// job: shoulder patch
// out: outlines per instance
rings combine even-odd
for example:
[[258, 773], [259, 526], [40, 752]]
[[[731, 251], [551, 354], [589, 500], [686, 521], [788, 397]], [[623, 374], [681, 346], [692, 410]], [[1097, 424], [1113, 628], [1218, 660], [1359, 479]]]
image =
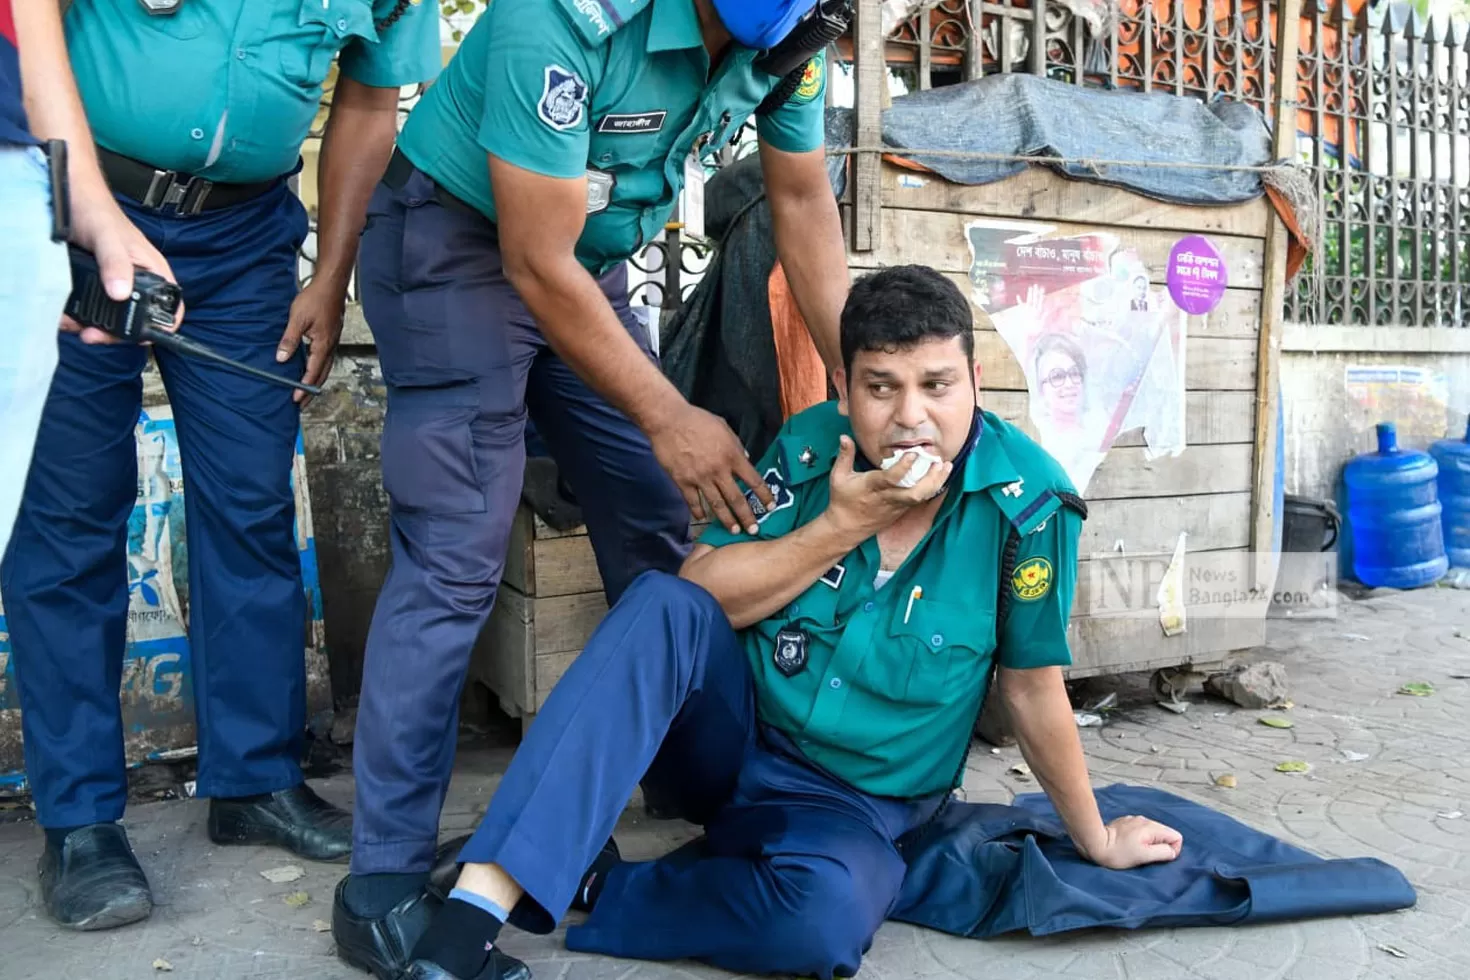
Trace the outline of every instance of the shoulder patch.
[[562, 131], [573, 129], [583, 120], [588, 93], [588, 85], [575, 71], [553, 64], [545, 67], [543, 93], [537, 105], [537, 112], [542, 121], [552, 128]]
[[795, 499], [779, 467], [770, 467], [764, 475], [764, 481], [774, 500], [770, 508], [764, 507], [754, 489], [745, 491], [746, 501], [758, 523], [762, 523], [773, 514], [793, 505]]
[[1051, 564], [1046, 558], [1037, 556], [1027, 559], [1018, 565], [1011, 577], [1011, 593], [1018, 601], [1036, 601], [1046, 596], [1051, 588], [1053, 573]]
[[811, 103], [823, 90], [823, 85], [825, 74], [825, 52], [815, 56], [808, 62], [797, 87], [790, 100], [792, 103], [801, 104]]

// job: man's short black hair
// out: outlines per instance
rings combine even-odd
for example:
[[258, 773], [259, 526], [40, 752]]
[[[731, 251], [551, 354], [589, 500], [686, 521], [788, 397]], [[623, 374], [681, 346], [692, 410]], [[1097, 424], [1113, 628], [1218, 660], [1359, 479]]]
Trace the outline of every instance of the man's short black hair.
[[850, 373], [854, 357], [858, 351], [898, 351], [912, 348], [923, 342], [959, 337], [968, 360], [973, 364], [974, 349], [973, 320], [969, 302], [953, 282], [932, 268], [917, 264], [884, 268], [861, 277], [852, 286], [841, 316], [840, 345], [844, 370]]

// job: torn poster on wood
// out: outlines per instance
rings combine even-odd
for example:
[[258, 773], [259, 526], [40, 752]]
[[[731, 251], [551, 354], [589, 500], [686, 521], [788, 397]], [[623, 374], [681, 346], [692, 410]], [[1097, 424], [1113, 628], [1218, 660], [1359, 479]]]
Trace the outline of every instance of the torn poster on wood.
[[1029, 416], [1043, 447], [1064, 467], [1079, 492], [1085, 492], [1092, 475], [1120, 434], [1143, 428], [1147, 458], [1178, 454], [1185, 449], [1185, 344], [1188, 319], [1165, 289], [1152, 283], [1149, 270], [1134, 250], [1123, 247], [1117, 236], [1102, 231], [1070, 236], [1057, 234], [1055, 226], [1030, 222], [979, 220], [965, 226], [972, 259], [970, 274], [973, 302], [986, 312], [1021, 366], [1029, 393]]

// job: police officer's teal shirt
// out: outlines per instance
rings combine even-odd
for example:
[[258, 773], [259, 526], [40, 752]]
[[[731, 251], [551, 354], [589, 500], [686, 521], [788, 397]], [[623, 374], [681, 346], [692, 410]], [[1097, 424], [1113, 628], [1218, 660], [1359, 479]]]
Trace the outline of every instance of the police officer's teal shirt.
[[[990, 413], [982, 413], [979, 438], [939, 509], [930, 532], [885, 585], [874, 588], [881, 561], [875, 537], [867, 541], [781, 611], [740, 632], [756, 681], [760, 719], [789, 735], [812, 762], [860, 790], [878, 796], [915, 798], [950, 790], [967, 746], [992, 663], [1019, 669], [1071, 664], [1067, 631], [1073, 597], [1081, 516], [1055, 496], [1073, 489], [1060, 465], [1024, 433]], [[822, 404], [790, 418], [758, 466], [777, 500], [760, 519], [759, 539], [779, 538], [823, 513], [829, 503], [829, 473], [842, 435], [852, 431], [833, 403]], [[1005, 584], [1009, 611], [997, 636], [997, 611], [1003, 548], [1013, 526], [1020, 535], [1014, 573]], [[778, 653], [778, 633], [804, 634], [806, 665], [789, 676], [791, 649]], [[701, 543], [720, 546], [751, 540], [711, 525]]]
[[[627, 259], [662, 230], [683, 187], [685, 162], [694, 148], [709, 156], [730, 140], [781, 80], [753, 68], [754, 52], [733, 46], [712, 75], [693, 0], [492, 0], [441, 77], [410, 114], [398, 143], [405, 156], [449, 192], [495, 219], [487, 153], [527, 171], [563, 179], [589, 174], [588, 215], [576, 254], [584, 266], [598, 276]], [[803, 153], [823, 146], [825, 61], [820, 57], [810, 62], [801, 84], [778, 109], [757, 117], [758, 136], [779, 150]]]
[[319, 106], [332, 58], [340, 53], [340, 73], [368, 86], [394, 87], [432, 80], [442, 67], [438, 4], [432, 0], [412, 1], [393, 24], [379, 28], [397, 7], [397, 0], [184, 0], [180, 9], [171, 16], [149, 16], [135, 0], [76, 0], [66, 18], [70, 57], [95, 139], [104, 148], [158, 167], [198, 175], [217, 182], [256, 182], [291, 173]]

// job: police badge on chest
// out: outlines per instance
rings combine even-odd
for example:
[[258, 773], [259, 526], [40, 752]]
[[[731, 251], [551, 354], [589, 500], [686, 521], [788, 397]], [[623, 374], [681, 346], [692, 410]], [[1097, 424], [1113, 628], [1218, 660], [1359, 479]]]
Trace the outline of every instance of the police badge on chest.
[[809, 634], [804, 630], [792, 627], [785, 627], [777, 632], [773, 653], [773, 663], [784, 676], [791, 677], [801, 672], [807, 666], [809, 650]]

